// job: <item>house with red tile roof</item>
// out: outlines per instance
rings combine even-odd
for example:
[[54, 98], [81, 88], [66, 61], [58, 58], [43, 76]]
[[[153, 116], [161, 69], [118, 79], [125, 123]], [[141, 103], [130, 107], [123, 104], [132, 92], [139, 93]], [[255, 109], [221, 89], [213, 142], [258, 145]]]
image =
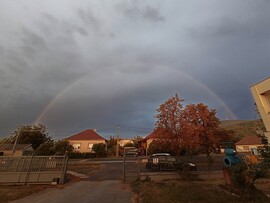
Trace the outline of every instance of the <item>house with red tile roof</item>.
[[252, 149], [256, 149], [261, 146], [263, 146], [263, 145], [261, 140], [262, 139], [257, 136], [247, 136], [245, 137], [239, 141], [235, 143], [236, 149], [239, 152], [251, 152]]
[[139, 141], [139, 148], [140, 148], [144, 149], [146, 154], [147, 154], [147, 151], [151, 143], [156, 139], [161, 138], [159, 137], [163, 134], [162, 133], [163, 130], [159, 128], [157, 128], [155, 129], [143, 139]]
[[69, 141], [69, 143], [73, 146], [74, 150], [82, 153], [85, 152], [93, 152], [92, 149], [93, 145], [98, 143], [102, 143], [107, 144], [108, 141], [96, 132], [97, 131], [92, 129], [88, 129], [64, 139], [65, 140]]

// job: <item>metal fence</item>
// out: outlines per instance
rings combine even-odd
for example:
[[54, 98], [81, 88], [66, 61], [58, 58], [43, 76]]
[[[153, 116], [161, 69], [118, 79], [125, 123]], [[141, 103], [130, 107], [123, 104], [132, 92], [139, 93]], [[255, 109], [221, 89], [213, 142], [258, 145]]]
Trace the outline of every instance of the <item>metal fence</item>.
[[[123, 156], [123, 181], [128, 182], [133, 181], [140, 178], [140, 176], [145, 175], [162, 175], [167, 174], [169, 175], [174, 173], [179, 174], [180, 167], [177, 170], [177, 166], [173, 163], [168, 161], [164, 163], [159, 160], [154, 160], [154, 159], [149, 162], [149, 156]], [[176, 157], [177, 162], [182, 163], [194, 163], [196, 169], [188, 165], [182, 165], [184, 166], [183, 170], [193, 171], [202, 172], [219, 171], [223, 169], [223, 164], [222, 160], [223, 156], [215, 156], [210, 164], [206, 156], [198, 155], [196, 156], [188, 156], [190, 157], [184, 156]]]
[[2, 156], [4, 157], [0, 157], [0, 184], [49, 184], [53, 183], [58, 184], [63, 184], [65, 181], [68, 160], [67, 156], [33, 156], [11, 157], [6, 157]]

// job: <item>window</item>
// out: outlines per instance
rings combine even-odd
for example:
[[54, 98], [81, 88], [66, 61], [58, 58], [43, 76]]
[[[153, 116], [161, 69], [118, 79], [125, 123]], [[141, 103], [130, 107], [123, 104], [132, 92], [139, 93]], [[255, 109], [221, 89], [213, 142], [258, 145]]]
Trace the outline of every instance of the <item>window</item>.
[[88, 148], [91, 152], [92, 150], [93, 144], [89, 143], [88, 146]]
[[261, 95], [261, 101], [263, 106], [266, 113], [270, 113], [270, 91], [268, 91], [262, 94]]
[[80, 145], [82, 144], [79, 143], [76, 143], [72, 144], [72, 145], [75, 150], [79, 150], [80, 149]]
[[265, 95], [268, 106], [268, 109], [270, 109], [270, 91], [268, 91]]

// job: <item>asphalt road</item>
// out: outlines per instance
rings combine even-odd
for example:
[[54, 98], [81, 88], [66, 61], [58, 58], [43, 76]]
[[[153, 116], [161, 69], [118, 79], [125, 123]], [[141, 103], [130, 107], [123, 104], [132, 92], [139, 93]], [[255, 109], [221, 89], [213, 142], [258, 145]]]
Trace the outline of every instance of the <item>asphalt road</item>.
[[94, 171], [93, 175], [92, 175], [86, 180], [92, 181], [96, 181], [113, 180], [122, 180], [122, 163], [120, 162], [114, 162], [110, 163], [104, 162], [106, 163], [102, 163], [100, 168], [101, 169]]

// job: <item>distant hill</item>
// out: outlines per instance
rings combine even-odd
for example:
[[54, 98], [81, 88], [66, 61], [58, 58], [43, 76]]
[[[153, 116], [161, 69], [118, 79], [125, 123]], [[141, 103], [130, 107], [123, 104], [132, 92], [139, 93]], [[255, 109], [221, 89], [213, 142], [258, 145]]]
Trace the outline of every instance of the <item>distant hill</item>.
[[253, 135], [257, 135], [256, 130], [258, 128], [263, 130], [264, 132], [265, 130], [265, 128], [263, 122], [260, 120], [224, 120], [222, 121], [221, 122], [221, 127], [222, 127], [228, 130], [233, 130], [235, 133], [235, 141], [239, 141], [241, 139], [246, 136]]

